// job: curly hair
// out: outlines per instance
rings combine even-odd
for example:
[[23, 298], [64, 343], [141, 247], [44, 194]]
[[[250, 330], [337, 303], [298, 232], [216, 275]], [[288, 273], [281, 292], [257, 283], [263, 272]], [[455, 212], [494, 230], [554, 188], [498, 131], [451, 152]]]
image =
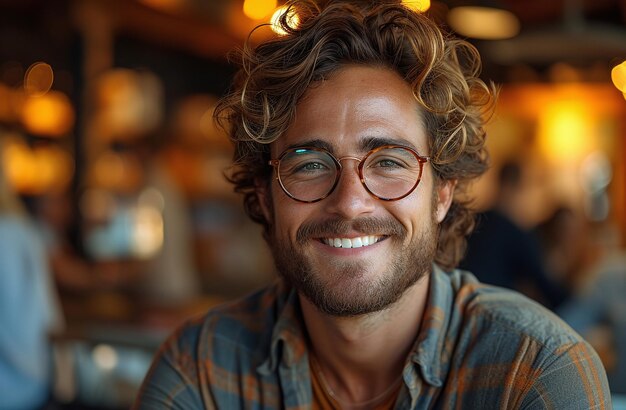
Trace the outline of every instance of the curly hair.
[[[393, 69], [406, 81], [422, 111], [436, 181], [456, 181], [455, 197], [447, 215], [440, 225], [435, 262], [447, 269], [453, 269], [465, 253], [465, 236], [474, 228], [474, 217], [464, 193], [468, 183], [486, 171], [488, 158], [484, 145], [485, 141], [484, 120], [493, 110], [496, 94], [495, 86], [484, 83], [479, 77], [481, 62], [477, 50], [467, 42], [444, 33], [435, 23], [424, 14], [412, 11], [396, 1], [361, 2], [354, 0], [331, 1], [323, 7], [310, 0], [297, 0], [289, 3], [289, 7], [279, 21], [286, 35], [273, 38], [255, 47], [246, 44], [236, 55], [240, 69], [235, 77], [232, 91], [220, 101], [215, 111], [215, 119], [227, 130], [235, 146], [233, 169], [229, 177], [237, 192], [243, 193], [245, 210], [251, 219], [264, 225], [266, 238], [270, 227], [261, 210], [256, 188], [261, 183], [270, 183], [272, 169], [267, 165], [270, 158], [269, 143], [280, 137], [292, 123], [299, 100], [311, 85], [328, 77], [344, 66], [356, 64]], [[295, 15], [299, 19], [296, 25], [291, 18]]]

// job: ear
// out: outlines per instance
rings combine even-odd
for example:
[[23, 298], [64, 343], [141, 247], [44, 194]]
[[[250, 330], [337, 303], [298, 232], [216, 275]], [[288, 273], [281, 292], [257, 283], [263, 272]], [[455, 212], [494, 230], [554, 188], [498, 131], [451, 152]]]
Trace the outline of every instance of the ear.
[[264, 217], [267, 222], [271, 223], [272, 219], [272, 198], [270, 190], [271, 188], [271, 180], [265, 180], [261, 178], [255, 178], [255, 189], [261, 211]]
[[436, 205], [436, 219], [438, 223], [441, 223], [444, 219], [451, 205], [454, 195], [455, 188], [458, 180], [446, 180], [438, 183], [435, 192], [437, 196]]

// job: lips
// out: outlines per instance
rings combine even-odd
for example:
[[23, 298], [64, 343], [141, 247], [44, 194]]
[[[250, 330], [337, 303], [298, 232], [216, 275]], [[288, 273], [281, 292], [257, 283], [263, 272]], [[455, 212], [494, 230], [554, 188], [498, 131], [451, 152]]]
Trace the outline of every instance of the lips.
[[367, 236], [356, 237], [350, 238], [322, 238], [321, 241], [325, 244], [332, 247], [339, 248], [358, 248], [372, 245], [378, 242], [382, 237], [373, 235], [369, 235]]

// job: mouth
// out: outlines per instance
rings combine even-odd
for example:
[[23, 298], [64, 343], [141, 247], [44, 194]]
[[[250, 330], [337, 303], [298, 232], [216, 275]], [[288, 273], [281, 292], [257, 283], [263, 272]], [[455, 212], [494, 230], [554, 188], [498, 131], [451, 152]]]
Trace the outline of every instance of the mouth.
[[321, 238], [320, 241], [325, 244], [332, 247], [337, 248], [357, 248], [369, 246], [373, 245], [383, 239], [383, 236], [369, 235], [367, 236], [356, 237], [350, 238]]

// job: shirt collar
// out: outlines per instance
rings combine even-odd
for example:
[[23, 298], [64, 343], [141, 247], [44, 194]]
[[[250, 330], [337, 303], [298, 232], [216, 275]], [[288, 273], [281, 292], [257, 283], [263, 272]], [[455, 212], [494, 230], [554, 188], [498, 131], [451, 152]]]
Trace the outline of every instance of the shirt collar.
[[[424, 380], [433, 386], [440, 387], [449, 369], [451, 348], [448, 344], [460, 327], [461, 314], [453, 314], [455, 289], [460, 287], [459, 281], [460, 275], [445, 273], [438, 265], [433, 264], [429, 287], [429, 294], [419, 333], [410, 360], [417, 365]], [[306, 340], [304, 336], [302, 315], [298, 297], [296, 291], [281, 281], [278, 286], [280, 290], [278, 299], [285, 301], [272, 332], [269, 356], [267, 351], [258, 353], [264, 356], [261, 360], [262, 364], [258, 368], [259, 373], [267, 375], [276, 371], [277, 367], [282, 364], [290, 367], [298, 363], [306, 356]]]
[[451, 322], [451, 311], [453, 307], [454, 293], [450, 277], [438, 265], [434, 264], [430, 279], [429, 294], [420, 329], [411, 358], [413, 362], [418, 366], [425, 381], [436, 387], [441, 387], [448, 370], [450, 348], [446, 349], [449, 338], [449, 333], [452, 329]]
[[268, 375], [275, 372], [279, 365], [283, 364], [288, 367], [291, 367], [298, 363], [304, 358], [306, 351], [306, 341], [303, 330], [303, 321], [297, 292], [292, 288], [287, 285], [284, 281], [280, 280], [276, 286], [278, 295], [277, 302], [283, 306], [278, 309], [278, 317], [272, 332], [270, 344], [269, 355], [267, 351], [261, 351], [257, 352], [261, 359], [261, 364], [257, 369], [261, 374]]

